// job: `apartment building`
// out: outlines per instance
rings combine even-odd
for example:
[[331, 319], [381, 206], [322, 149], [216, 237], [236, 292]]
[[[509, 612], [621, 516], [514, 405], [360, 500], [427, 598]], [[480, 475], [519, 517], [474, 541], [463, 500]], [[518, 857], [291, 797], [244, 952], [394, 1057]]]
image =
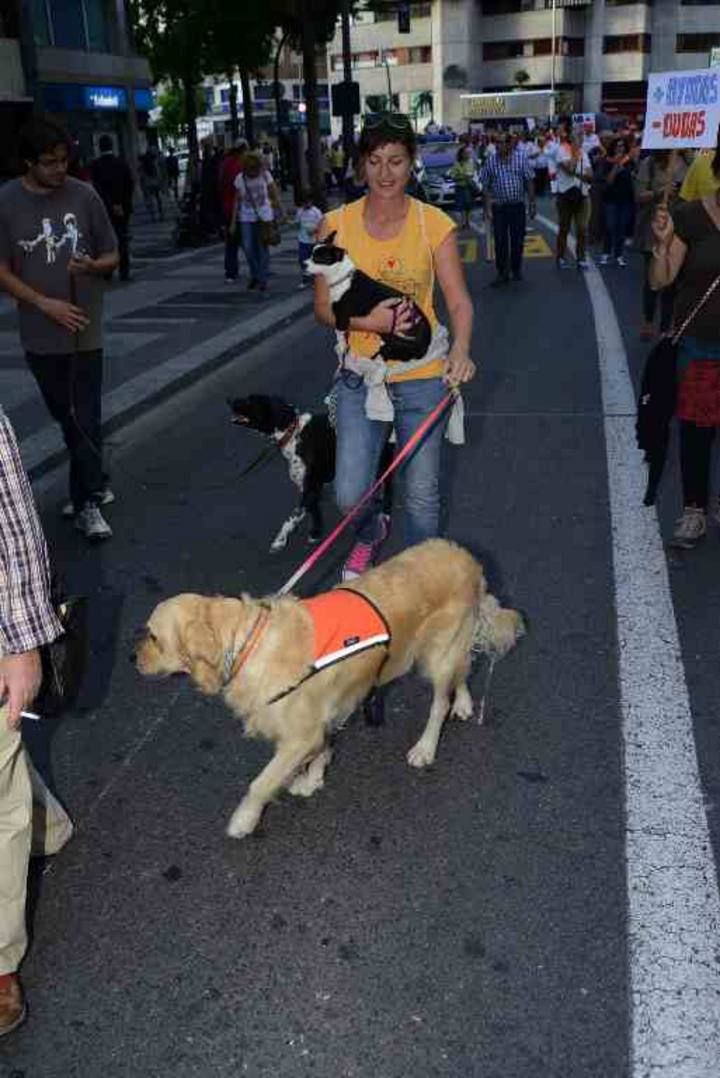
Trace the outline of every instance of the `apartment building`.
[[[411, 34], [398, 34], [396, 12], [389, 11], [381, 16], [362, 11], [352, 26], [353, 77], [360, 83], [363, 110], [387, 107], [387, 102], [417, 118], [421, 127], [431, 114], [436, 122], [464, 126], [462, 93], [514, 89], [563, 89], [577, 110], [637, 116], [644, 112], [647, 74], [651, 71], [707, 67], [711, 49], [720, 45], [720, 0], [462, 0], [435, 0], [411, 4]], [[342, 80], [341, 39], [339, 29], [328, 51], [332, 81]]]
[[138, 130], [147, 125], [148, 114], [153, 105], [151, 72], [147, 60], [138, 56], [133, 48], [125, 0], [23, 0], [0, 0], [0, 174], [6, 174], [14, 167], [10, 159], [16, 129], [34, 105], [58, 117], [78, 140], [84, 158], [95, 156], [100, 133], [110, 133], [120, 150], [133, 160], [137, 154]]
[[[281, 49], [277, 70], [281, 104], [281, 128], [301, 128], [305, 123], [306, 108], [301, 55], [286, 45]], [[203, 84], [206, 101], [206, 114], [197, 121], [198, 134], [200, 138], [212, 137], [217, 144], [229, 144], [231, 140], [230, 121], [230, 85], [226, 74], [206, 77]], [[275, 93], [275, 65], [270, 64], [260, 70], [251, 81], [251, 89], [256, 138], [270, 137], [275, 140], [277, 133], [277, 111]], [[324, 47], [317, 58], [318, 93], [321, 133], [330, 135], [330, 96], [326, 52]], [[243, 127], [242, 91], [238, 73], [236, 76], [241, 132]]]

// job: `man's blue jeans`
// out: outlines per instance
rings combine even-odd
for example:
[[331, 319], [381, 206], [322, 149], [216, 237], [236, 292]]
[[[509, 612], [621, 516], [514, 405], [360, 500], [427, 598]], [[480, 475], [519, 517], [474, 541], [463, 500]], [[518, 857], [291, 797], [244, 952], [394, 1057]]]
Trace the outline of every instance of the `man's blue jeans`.
[[[335, 491], [338, 508], [344, 514], [357, 502], [375, 480], [380, 456], [391, 430], [392, 424], [368, 419], [365, 413], [366, 385], [357, 377], [347, 372], [335, 384], [337, 408], [337, 445]], [[405, 545], [409, 546], [438, 535], [440, 515], [440, 456], [446, 420], [445, 414], [427, 434], [399, 469], [404, 481]], [[387, 385], [394, 407], [398, 451], [407, 443], [426, 417], [448, 392], [441, 378], [411, 380]], [[378, 497], [357, 519], [356, 538], [363, 542], [371, 542], [379, 536], [377, 518], [380, 502]]]
[[270, 263], [269, 248], [262, 242], [260, 222], [243, 222], [241, 223], [241, 243], [247, 261], [251, 279], [260, 284], [266, 284], [269, 274]]

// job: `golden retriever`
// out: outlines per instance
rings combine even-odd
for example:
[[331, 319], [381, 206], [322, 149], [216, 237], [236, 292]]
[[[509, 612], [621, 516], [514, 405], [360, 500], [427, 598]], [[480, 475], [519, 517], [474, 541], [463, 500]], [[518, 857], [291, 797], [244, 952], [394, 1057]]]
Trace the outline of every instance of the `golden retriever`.
[[264, 599], [209, 597], [184, 593], [160, 603], [152, 613], [133, 657], [140, 673], [148, 675], [188, 674], [204, 694], [222, 694], [226, 703], [244, 721], [245, 733], [274, 742], [276, 755], [253, 781], [228, 823], [227, 834], [238, 839], [253, 832], [267, 803], [285, 787], [294, 795], [309, 796], [323, 785], [324, 770], [329, 761], [328, 734], [344, 723], [375, 686], [386, 684], [416, 668], [432, 683], [433, 696], [429, 717], [421, 737], [406, 755], [409, 765], [420, 768], [432, 765], [446, 715], [465, 720], [471, 718], [474, 708], [467, 684], [473, 648], [497, 658], [507, 653], [525, 631], [520, 613], [501, 607], [487, 589], [481, 565], [465, 549], [447, 540], [433, 539], [410, 548], [342, 587], [367, 597], [383, 616], [392, 636], [390, 642], [353, 655], [308, 676], [314, 659], [315, 625], [306, 605], [294, 597]]

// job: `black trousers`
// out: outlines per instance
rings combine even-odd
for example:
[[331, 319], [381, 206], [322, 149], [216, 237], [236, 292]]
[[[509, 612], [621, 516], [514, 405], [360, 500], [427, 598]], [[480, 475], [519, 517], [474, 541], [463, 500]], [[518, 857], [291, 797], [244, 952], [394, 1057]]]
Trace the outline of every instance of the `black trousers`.
[[680, 457], [684, 506], [693, 506], [704, 509], [707, 505], [710, 479], [711, 455], [716, 428], [699, 426], [692, 422], [683, 420], [680, 424]]
[[499, 277], [507, 278], [510, 272], [517, 278], [521, 273], [526, 222], [526, 212], [524, 202], [503, 203], [493, 202], [492, 211], [497, 273]]
[[649, 323], [654, 323], [658, 297], [660, 302], [660, 332], [664, 333], [671, 327], [676, 289], [675, 282], [658, 292], [654, 291], [650, 288], [648, 276], [652, 257], [651, 252], [645, 252], [645, 273], [643, 291], [643, 306], [644, 322]]
[[127, 216], [119, 217], [111, 214], [111, 222], [115, 231], [118, 240], [119, 262], [119, 276], [121, 280], [128, 280], [130, 271], [129, 248], [129, 220]]
[[69, 490], [74, 509], [78, 512], [86, 503], [97, 500], [97, 493], [104, 489], [108, 478], [103, 471], [101, 414], [102, 402], [103, 355], [101, 349], [70, 354], [26, 354], [28, 365], [35, 378], [50, 414], [60, 426], [70, 459]]

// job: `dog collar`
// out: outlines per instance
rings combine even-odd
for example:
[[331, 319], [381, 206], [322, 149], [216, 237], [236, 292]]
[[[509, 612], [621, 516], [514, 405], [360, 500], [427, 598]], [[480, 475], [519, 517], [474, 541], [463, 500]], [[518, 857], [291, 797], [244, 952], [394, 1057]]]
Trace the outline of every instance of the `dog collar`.
[[289, 442], [295, 434], [299, 425], [300, 418], [298, 415], [290, 425], [276, 442], [278, 449], [283, 449]]
[[227, 685], [242, 669], [259, 643], [269, 620], [270, 610], [263, 608], [243, 641], [239, 649], [228, 648], [224, 653], [223, 672], [223, 688]]

